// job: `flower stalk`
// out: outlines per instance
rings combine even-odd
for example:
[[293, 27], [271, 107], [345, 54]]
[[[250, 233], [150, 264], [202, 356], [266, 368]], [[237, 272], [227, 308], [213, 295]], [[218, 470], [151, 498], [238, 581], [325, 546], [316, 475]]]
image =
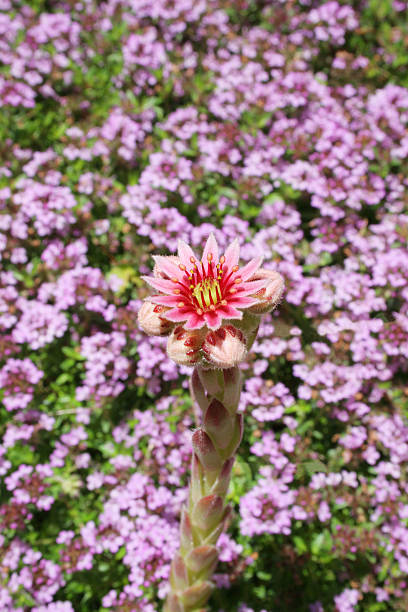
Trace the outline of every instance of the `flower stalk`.
[[204, 607], [214, 587], [211, 576], [217, 564], [219, 553], [216, 546], [218, 538], [227, 526], [231, 513], [231, 509], [226, 500], [235, 454], [241, 441], [243, 430], [243, 416], [237, 413], [239, 397], [242, 384], [241, 373], [237, 367], [221, 370], [206, 370], [199, 366], [193, 370], [190, 387], [201, 416], [201, 425], [192, 435], [193, 452], [190, 487], [187, 506], [183, 509], [180, 532], [180, 548], [172, 561], [170, 582], [171, 590], [164, 607], [164, 612], [187, 612], [206, 609]]

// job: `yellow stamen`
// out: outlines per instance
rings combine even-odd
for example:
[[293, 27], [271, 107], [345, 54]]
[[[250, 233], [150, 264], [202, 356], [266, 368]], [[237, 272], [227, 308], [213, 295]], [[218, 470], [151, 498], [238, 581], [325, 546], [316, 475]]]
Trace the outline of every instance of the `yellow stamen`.
[[193, 288], [192, 292], [193, 296], [197, 301], [200, 308], [204, 311], [208, 309], [213, 309], [210, 307], [215, 307], [220, 301], [221, 295], [221, 291], [219, 283], [217, 279], [210, 278], [206, 278], [199, 283]]

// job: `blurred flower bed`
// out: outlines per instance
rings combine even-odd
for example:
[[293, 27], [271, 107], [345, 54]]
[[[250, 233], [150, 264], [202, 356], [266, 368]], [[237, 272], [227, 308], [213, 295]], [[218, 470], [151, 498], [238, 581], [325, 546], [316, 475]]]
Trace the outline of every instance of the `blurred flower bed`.
[[222, 248], [238, 236], [244, 261], [263, 253], [267, 266], [282, 273], [288, 286], [280, 310], [266, 317], [244, 373], [245, 436], [234, 471], [230, 499], [235, 511], [215, 579], [219, 586], [210, 610], [229, 612], [376, 612], [408, 609], [408, 384], [408, 170], [407, 5], [403, 0], [336, 1], [264, 0], [0, 0], [0, 609], [5, 612], [159, 611], [165, 594], [170, 560], [178, 544], [178, 517], [186, 492], [194, 416], [187, 386], [189, 367], [178, 367], [165, 356], [165, 339], [145, 337], [137, 328], [136, 313], [148, 290], [139, 275], [150, 273], [151, 253], [172, 254], [180, 236], [199, 251], [211, 230]]

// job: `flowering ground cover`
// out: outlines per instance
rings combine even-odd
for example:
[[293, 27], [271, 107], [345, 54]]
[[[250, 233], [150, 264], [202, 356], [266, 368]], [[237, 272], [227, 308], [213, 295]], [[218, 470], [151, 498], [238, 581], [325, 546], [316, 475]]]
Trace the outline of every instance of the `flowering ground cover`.
[[216, 612], [375, 612], [408, 610], [408, 383], [408, 172], [407, 6], [404, 0], [329, 1], [264, 0], [0, 0], [0, 611], [9, 612], [160, 611], [166, 595], [170, 561], [178, 546], [178, 517], [186, 496], [194, 415], [186, 382], [191, 369], [168, 360], [165, 339], [145, 336], [137, 326], [137, 313], [149, 290], [140, 277], [151, 274], [151, 254], [173, 254], [181, 237], [199, 251], [212, 231], [222, 251], [237, 237], [244, 263], [263, 254], [266, 268], [281, 272], [287, 287], [279, 310], [265, 317], [245, 369], [241, 408], [245, 415], [245, 434], [233, 472], [229, 498], [234, 510], [216, 575], [217, 590], [209, 607]]

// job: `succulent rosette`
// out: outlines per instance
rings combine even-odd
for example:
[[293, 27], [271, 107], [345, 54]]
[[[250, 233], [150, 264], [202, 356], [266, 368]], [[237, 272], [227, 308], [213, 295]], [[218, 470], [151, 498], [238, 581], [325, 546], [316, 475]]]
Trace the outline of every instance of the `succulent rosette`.
[[157, 293], [147, 298], [139, 312], [139, 325], [149, 335], [170, 335], [168, 343], [168, 354], [175, 362], [185, 365], [194, 365], [201, 362], [205, 365], [221, 368], [233, 367], [245, 358], [249, 332], [258, 326], [259, 316], [276, 306], [283, 292], [283, 279], [277, 272], [261, 269], [262, 257], [255, 258], [241, 268], [239, 264], [240, 246], [236, 239], [229, 245], [224, 254], [220, 256], [217, 242], [212, 232], [206, 242], [201, 261], [186, 242], [179, 240], [178, 256], [154, 256], [155, 265], [152, 276], [142, 277]]

